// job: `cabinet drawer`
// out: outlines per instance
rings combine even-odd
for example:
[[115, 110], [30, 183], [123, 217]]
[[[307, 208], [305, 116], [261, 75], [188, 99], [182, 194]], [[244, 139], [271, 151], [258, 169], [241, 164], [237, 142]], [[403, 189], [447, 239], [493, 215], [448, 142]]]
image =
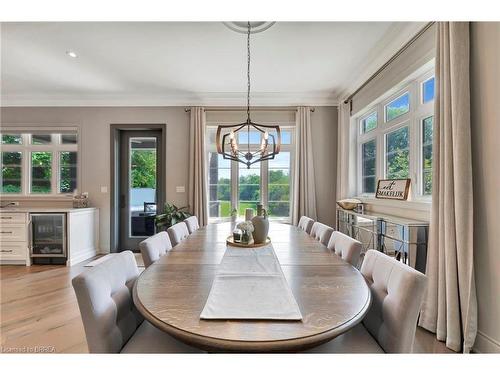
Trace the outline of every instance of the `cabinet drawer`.
[[27, 242], [0, 242], [0, 260], [26, 260], [27, 256]]
[[26, 223], [26, 215], [25, 213], [15, 212], [16, 213], [8, 212], [2, 212], [4, 213], [0, 213], [0, 222], [2, 225], [7, 224], [18, 224]]
[[27, 226], [24, 224], [2, 224], [0, 228], [0, 242], [15, 242], [17, 241], [22, 242], [27, 240]]

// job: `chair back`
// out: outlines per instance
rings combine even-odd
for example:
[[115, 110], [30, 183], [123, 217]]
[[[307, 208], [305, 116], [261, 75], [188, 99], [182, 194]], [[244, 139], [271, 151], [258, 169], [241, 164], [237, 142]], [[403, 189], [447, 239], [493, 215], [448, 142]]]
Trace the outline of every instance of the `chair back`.
[[189, 233], [188, 228], [185, 222], [180, 222], [168, 228], [167, 231], [169, 235], [171, 242], [172, 246], [176, 246], [178, 244], [187, 237], [189, 236]]
[[85, 331], [89, 352], [94, 353], [118, 353], [143, 321], [141, 314], [136, 310], [132, 298], [132, 288], [139, 274], [134, 255], [129, 251], [125, 251], [112, 257], [104, 262], [85, 271], [73, 278], [72, 283], [77, 299]]
[[314, 220], [306, 216], [302, 216], [299, 221], [298, 226], [299, 228], [303, 230], [307, 233], [309, 234], [311, 233], [311, 229], [314, 223]]
[[163, 231], [154, 235], [139, 243], [139, 246], [144, 263], [145, 267], [149, 267], [152, 263], [156, 262], [159, 258], [172, 248], [172, 245], [168, 233]]
[[427, 277], [414, 269], [376, 250], [369, 250], [366, 254], [361, 268], [361, 272], [365, 278], [371, 290], [372, 298], [371, 306], [363, 321], [364, 326], [377, 341], [384, 351], [390, 353], [411, 353], [413, 345], [419, 312], [427, 285]]
[[312, 226], [310, 234], [311, 236], [320, 242], [324, 245], [327, 246], [333, 231], [333, 228], [319, 222], [315, 222]]
[[199, 229], [199, 224], [198, 220], [196, 216], [191, 216], [184, 220], [188, 228], [188, 230], [190, 234]]
[[327, 246], [329, 249], [333, 251], [344, 260], [349, 263], [355, 267], [357, 267], [359, 260], [360, 255], [362, 248], [362, 243], [350, 237], [345, 234], [338, 231], [333, 231], [333, 232]]

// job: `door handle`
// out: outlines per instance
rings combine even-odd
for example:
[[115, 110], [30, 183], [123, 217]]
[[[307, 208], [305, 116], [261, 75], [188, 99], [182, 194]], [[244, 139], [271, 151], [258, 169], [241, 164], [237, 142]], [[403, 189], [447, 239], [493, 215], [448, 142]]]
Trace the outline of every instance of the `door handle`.
[[120, 199], [120, 207], [123, 208], [121, 209], [126, 208], [126, 198], [124, 194], [121, 194]]

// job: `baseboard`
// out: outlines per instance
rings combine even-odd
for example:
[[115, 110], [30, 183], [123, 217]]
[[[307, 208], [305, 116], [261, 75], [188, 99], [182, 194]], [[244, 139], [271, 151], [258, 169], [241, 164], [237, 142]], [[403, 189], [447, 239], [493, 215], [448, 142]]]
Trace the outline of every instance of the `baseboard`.
[[73, 258], [70, 258], [67, 263], [68, 266], [72, 266], [96, 256], [98, 253], [99, 255], [99, 250], [95, 248], [92, 247], [78, 252], [78, 256]]
[[473, 348], [473, 352], [478, 353], [500, 353], [500, 342], [499, 342], [482, 332], [478, 330], [475, 342]]

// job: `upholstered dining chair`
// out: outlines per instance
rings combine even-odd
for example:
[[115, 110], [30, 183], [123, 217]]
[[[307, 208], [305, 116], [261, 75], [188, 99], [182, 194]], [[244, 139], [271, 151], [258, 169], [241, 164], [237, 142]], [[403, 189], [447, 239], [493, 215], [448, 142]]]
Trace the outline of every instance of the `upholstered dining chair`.
[[361, 272], [370, 288], [372, 299], [372, 303], [369, 310], [362, 323], [338, 337], [309, 351], [315, 353], [411, 353], [413, 346], [418, 316], [427, 284], [427, 277], [423, 274], [396, 260], [376, 250], [368, 250], [361, 267]]
[[319, 222], [315, 222], [312, 226], [310, 234], [310, 236], [314, 238], [320, 242], [324, 245], [327, 246], [333, 231], [333, 228]]
[[314, 220], [306, 216], [302, 216], [299, 221], [298, 226], [299, 228], [303, 230], [307, 233], [310, 234], [312, 226], [313, 226], [314, 222]]
[[172, 245], [172, 246], [176, 246], [178, 244], [187, 237], [189, 236], [189, 231], [187, 226], [185, 222], [180, 222], [168, 228], [167, 231], [169, 235]]
[[124, 251], [104, 262], [87, 270], [75, 277], [72, 281], [82, 318], [89, 351], [91, 353], [191, 353], [200, 351], [181, 342], [161, 331], [146, 321], [136, 309], [132, 299], [132, 288], [139, 274], [139, 270], [132, 252]]
[[333, 251], [344, 260], [349, 263], [355, 267], [357, 267], [359, 262], [360, 255], [362, 248], [362, 243], [350, 237], [343, 233], [334, 230], [327, 245], [328, 249]]
[[146, 239], [139, 243], [139, 246], [144, 263], [145, 267], [149, 267], [152, 263], [156, 262], [159, 258], [172, 248], [172, 245], [168, 233], [164, 231], [162, 231]]
[[198, 220], [196, 216], [191, 216], [184, 220], [185, 224], [186, 223], [189, 233], [190, 234], [199, 229], [199, 224]]

